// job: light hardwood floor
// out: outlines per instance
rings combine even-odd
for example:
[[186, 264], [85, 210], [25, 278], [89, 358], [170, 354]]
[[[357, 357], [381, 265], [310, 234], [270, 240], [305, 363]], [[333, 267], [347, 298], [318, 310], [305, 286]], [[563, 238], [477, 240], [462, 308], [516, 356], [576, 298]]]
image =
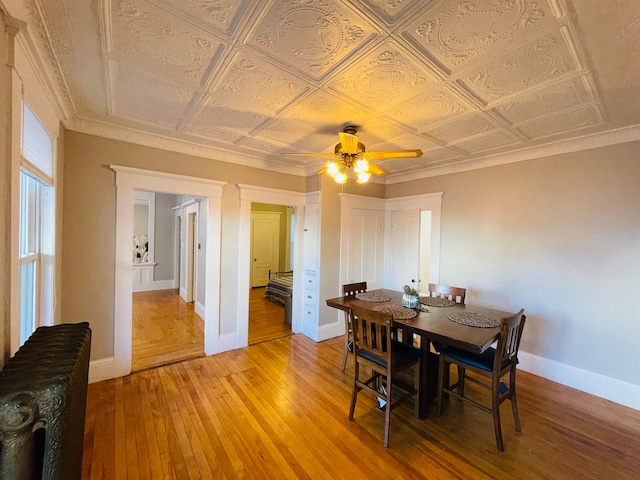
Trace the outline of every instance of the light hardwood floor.
[[182, 360], [200, 357], [204, 356], [204, 322], [194, 311], [194, 304], [184, 302], [180, 297], [177, 290], [161, 290], [148, 292], [138, 292], [133, 294], [132, 318], [133, 324], [132, 349], [132, 370], [137, 371]]
[[[162, 290], [149, 292], [138, 292], [133, 294], [133, 307], [132, 370], [136, 371], [180, 361], [204, 356], [204, 322], [194, 311], [194, 304], [184, 302], [180, 297], [177, 290]], [[291, 326], [284, 321], [284, 307], [264, 299], [264, 288], [257, 288], [250, 291], [248, 343], [249, 345], [282, 337], [291, 334]]]
[[128, 376], [89, 385], [84, 452], [83, 479], [231, 478], [406, 479], [552, 479], [640, 479], [640, 413], [523, 372], [519, 372], [519, 403], [523, 431], [515, 432], [509, 406], [503, 406], [502, 418], [506, 452], [496, 450], [490, 416], [456, 400], [448, 400], [441, 416], [432, 416], [422, 421], [413, 417], [411, 405], [405, 404], [392, 413], [390, 448], [382, 446], [383, 419], [368, 396], [360, 395], [353, 423], [347, 419], [353, 379], [352, 357], [344, 374], [340, 369], [344, 343], [340, 337], [317, 344], [303, 335], [293, 335], [234, 351], [142, 371]]
[[250, 292], [248, 344], [251, 345], [265, 341], [283, 337], [291, 334], [291, 325], [285, 321], [284, 307], [273, 302], [269, 301], [264, 298], [265, 288], [253, 288]]

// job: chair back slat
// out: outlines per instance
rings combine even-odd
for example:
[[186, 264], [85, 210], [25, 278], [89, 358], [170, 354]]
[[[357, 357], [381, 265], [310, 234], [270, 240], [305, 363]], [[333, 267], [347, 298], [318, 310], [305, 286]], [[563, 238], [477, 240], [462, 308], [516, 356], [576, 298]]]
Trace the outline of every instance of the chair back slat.
[[382, 312], [368, 311], [358, 307], [353, 307], [353, 326], [355, 349], [356, 356], [362, 350], [369, 352], [379, 358], [386, 363], [390, 361], [391, 327], [392, 315]]
[[526, 318], [523, 312], [523, 308], [519, 312], [510, 317], [501, 319], [500, 332], [495, 358], [495, 368], [502, 364], [506, 360], [510, 360], [517, 359], [518, 350]]
[[344, 284], [342, 287], [342, 293], [344, 297], [350, 297], [354, 296], [358, 293], [362, 293], [367, 291], [367, 282], [355, 282], [357, 283]]
[[457, 303], [461, 304], [465, 304], [466, 288], [454, 287], [430, 283], [429, 286], [429, 297], [437, 297], [455, 301]]

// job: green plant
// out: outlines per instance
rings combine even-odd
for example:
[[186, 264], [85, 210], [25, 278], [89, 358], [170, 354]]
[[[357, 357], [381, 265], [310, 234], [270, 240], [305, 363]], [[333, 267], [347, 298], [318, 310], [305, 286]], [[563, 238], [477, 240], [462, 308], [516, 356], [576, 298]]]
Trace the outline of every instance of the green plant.
[[404, 292], [408, 295], [413, 296], [419, 296], [419, 292], [414, 288], [408, 285], [404, 285], [403, 288]]

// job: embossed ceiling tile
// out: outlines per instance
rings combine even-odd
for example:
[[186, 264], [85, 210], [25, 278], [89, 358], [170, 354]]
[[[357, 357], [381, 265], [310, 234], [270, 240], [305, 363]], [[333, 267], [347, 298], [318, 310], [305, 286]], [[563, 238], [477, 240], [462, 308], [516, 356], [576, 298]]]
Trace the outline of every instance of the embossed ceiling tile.
[[193, 140], [198, 139], [197, 141], [206, 143], [213, 146], [220, 146], [226, 148], [233, 148], [234, 144], [244, 137], [240, 132], [235, 132], [219, 129], [211, 126], [207, 129], [202, 128], [200, 132], [187, 132], [185, 135]]
[[333, 95], [321, 91], [317, 91], [302, 101], [290, 110], [286, 112], [285, 116], [318, 128], [333, 124], [337, 126], [348, 124], [359, 125], [363, 124], [372, 116], [362, 109], [356, 106], [339, 99]]
[[524, 96], [516, 98], [494, 108], [512, 123], [517, 123], [548, 115], [555, 112], [575, 107], [587, 102], [594, 101], [590, 92], [586, 87], [582, 78], [575, 78], [570, 80], [562, 82], [531, 92]]
[[453, 122], [449, 122], [434, 129], [426, 130], [424, 133], [445, 143], [453, 142], [468, 137], [483, 133], [489, 132], [498, 128], [498, 126], [481, 113], [475, 113], [459, 119]]
[[289, 103], [309, 87], [292, 75], [286, 73], [255, 57], [242, 53], [234, 59], [233, 63], [211, 93], [211, 97], [222, 106], [239, 110], [244, 109], [251, 112], [256, 112], [275, 117], [279, 110]]
[[523, 142], [508, 131], [498, 131], [497, 132], [491, 133], [452, 145], [471, 154], [483, 152], [503, 147], [512, 146]]
[[329, 87], [354, 100], [377, 111], [388, 109], [406, 99], [417, 95], [434, 86], [438, 81], [436, 77], [423, 67], [413, 60], [393, 42], [387, 41], [357, 61], [330, 83]]
[[453, 150], [446, 148], [437, 147], [433, 149], [423, 151], [423, 155], [422, 160], [429, 164], [438, 163], [452, 160], [461, 157], [461, 154]]
[[283, 0], [275, 0], [273, 4], [247, 43], [316, 79], [320, 78], [339, 66], [344, 59], [366, 43], [376, 37], [377, 33], [364, 16], [359, 16], [336, 1], [321, 0], [317, 1]]
[[377, 17], [389, 26], [395, 25], [408, 12], [416, 5], [425, 3], [424, 0], [362, 0], [362, 3], [369, 7], [369, 10]]
[[573, 71], [577, 69], [571, 54], [561, 35], [557, 33], [538, 40], [531, 44], [519, 49], [496, 61], [470, 74], [465, 75], [463, 83], [478, 96], [488, 103], [492, 102], [509, 95], [514, 94]]
[[237, 109], [232, 105], [226, 105], [215, 99], [209, 98], [206, 104], [195, 117], [192, 124], [188, 127], [188, 131], [198, 132], [202, 128], [206, 131], [207, 127], [214, 126], [224, 129], [233, 129], [247, 134], [271, 118], [268, 116], [253, 112]]
[[373, 145], [391, 138], [395, 138], [407, 133], [405, 129], [401, 128], [386, 120], [374, 117], [372, 118], [362, 125], [358, 125], [358, 135], [363, 138], [366, 138], [368, 144]]
[[217, 0], [159, 0], [170, 12], [179, 16], [188, 16], [193, 23], [202, 25], [206, 28], [212, 28], [221, 32], [229, 36], [233, 35], [234, 29], [238, 22], [237, 15], [241, 15], [249, 2], [249, 0], [239, 1]]
[[555, 135], [567, 133], [586, 128], [600, 126], [603, 122], [602, 117], [598, 109], [593, 106], [562, 113], [554, 116], [542, 118], [523, 125], [518, 125], [519, 129], [532, 139], [537, 139]]
[[531, 35], [539, 35], [541, 31], [546, 31], [557, 27], [557, 23], [547, 2], [536, 0], [448, 0], [441, 2], [412, 21], [401, 34], [406, 39], [440, 64], [446, 71], [451, 72], [464, 63], [491, 51], [504, 51], [508, 44], [514, 42], [518, 43]]
[[279, 144], [275, 144], [264, 141], [251, 137], [245, 137], [247, 136], [241, 138], [237, 141], [237, 145], [259, 151], [260, 152], [267, 152], [273, 154], [277, 154], [281, 153], [286, 150], [283, 146]]
[[395, 150], [417, 149], [426, 150], [430, 149], [436, 146], [435, 143], [421, 136], [407, 133], [404, 133], [403, 135], [377, 143], [369, 142], [368, 137], [365, 137], [364, 134], [360, 135], [360, 141], [364, 141], [368, 151]]
[[[302, 139], [314, 134], [315, 130], [309, 126], [289, 119], [278, 119], [254, 134], [254, 137], [261, 139], [271, 143], [279, 143], [284, 146], [288, 146], [293, 144]], [[293, 150], [286, 150], [292, 153]]]
[[449, 89], [445, 87], [442, 87], [435, 91], [427, 93], [412, 99], [386, 113], [385, 116], [405, 125], [412, 130], [420, 132], [428, 128], [432, 127], [433, 123], [458, 116], [476, 110], [473, 106], [464, 101]]
[[123, 117], [130, 117], [149, 122], [158, 123], [164, 126], [175, 128], [188, 106], [194, 95], [194, 91], [172, 82], [126, 65], [118, 65], [115, 69], [116, 73], [115, 88], [115, 102], [116, 108], [115, 115]]
[[139, 62], [163, 73], [195, 83], [201, 82], [216, 52], [221, 46], [215, 38], [176, 18], [170, 16], [162, 10], [145, 0], [134, 0], [128, 1], [114, 0], [112, 5], [110, 34], [113, 42], [113, 54], [130, 62]]

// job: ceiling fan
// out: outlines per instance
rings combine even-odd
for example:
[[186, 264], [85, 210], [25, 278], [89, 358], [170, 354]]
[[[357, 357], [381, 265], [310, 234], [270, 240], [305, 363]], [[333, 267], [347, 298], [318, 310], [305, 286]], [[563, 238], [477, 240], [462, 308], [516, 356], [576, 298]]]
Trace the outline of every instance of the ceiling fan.
[[335, 152], [331, 154], [301, 153], [289, 153], [285, 155], [322, 157], [335, 159], [327, 162], [326, 166], [313, 174], [321, 174], [328, 173], [338, 183], [345, 183], [348, 179], [348, 170], [352, 169], [356, 175], [359, 183], [366, 183], [372, 174], [377, 175], [384, 175], [387, 171], [369, 160], [388, 160], [406, 158], [416, 158], [421, 157], [423, 153], [420, 149], [404, 150], [393, 150], [366, 152], [364, 144], [360, 143], [356, 134], [357, 128], [351, 125], [344, 127], [342, 132], [338, 133], [340, 141], [335, 147]]

